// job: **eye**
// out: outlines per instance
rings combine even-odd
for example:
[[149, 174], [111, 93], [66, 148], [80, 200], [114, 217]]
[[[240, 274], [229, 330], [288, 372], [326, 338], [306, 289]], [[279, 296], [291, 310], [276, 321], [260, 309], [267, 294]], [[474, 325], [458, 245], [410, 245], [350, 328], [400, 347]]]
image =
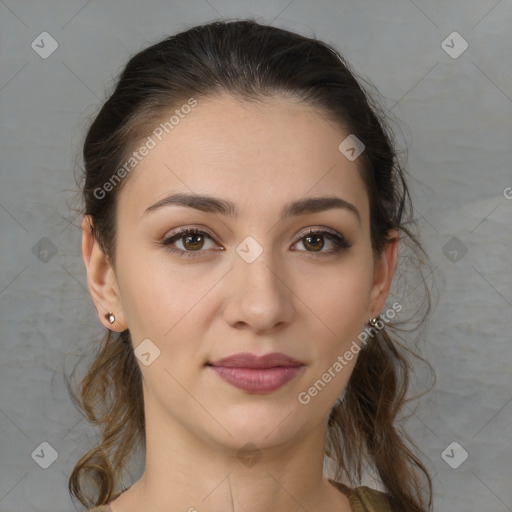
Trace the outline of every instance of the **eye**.
[[[300, 242], [307, 248], [305, 252], [316, 253], [323, 256], [337, 254], [351, 247], [351, 244], [340, 234], [334, 231], [325, 229], [317, 230], [311, 229], [305, 233], [302, 233], [297, 241], [294, 245]], [[169, 237], [165, 238], [161, 243], [168, 250], [181, 256], [192, 257], [196, 257], [205, 247], [205, 240], [208, 239], [213, 242], [212, 237], [204, 231], [194, 228], [183, 228]], [[325, 246], [324, 238], [329, 240], [332, 246], [331, 250], [325, 251], [321, 251]], [[177, 242], [181, 243], [183, 248], [177, 248], [172, 245]], [[224, 250], [218, 248], [215, 250]]]
[[[162, 243], [169, 251], [176, 253], [181, 256], [192, 257], [198, 256], [195, 253], [201, 252], [201, 250], [204, 246], [205, 237], [213, 241], [211, 236], [206, 232], [193, 228], [185, 228], [163, 240]], [[184, 249], [176, 248], [172, 246], [176, 241], [181, 242]]]
[[[311, 229], [305, 233], [302, 233], [297, 243], [301, 242], [305, 247], [309, 248], [306, 252], [318, 253], [322, 256], [332, 254], [337, 254], [351, 247], [351, 244], [340, 234], [334, 231], [324, 229], [318, 230]], [[322, 251], [325, 245], [323, 239], [327, 238], [332, 243], [332, 249], [329, 251]]]

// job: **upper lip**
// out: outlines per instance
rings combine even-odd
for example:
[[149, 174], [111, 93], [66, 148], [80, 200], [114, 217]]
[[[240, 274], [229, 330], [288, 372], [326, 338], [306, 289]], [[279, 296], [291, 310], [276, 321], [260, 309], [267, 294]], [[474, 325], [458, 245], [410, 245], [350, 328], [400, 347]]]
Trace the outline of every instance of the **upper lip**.
[[302, 366], [303, 363], [286, 355], [286, 354], [276, 352], [258, 356], [251, 353], [246, 352], [242, 353], [239, 353], [208, 363], [209, 365], [227, 367], [250, 368], [263, 369], [277, 367], [295, 367]]

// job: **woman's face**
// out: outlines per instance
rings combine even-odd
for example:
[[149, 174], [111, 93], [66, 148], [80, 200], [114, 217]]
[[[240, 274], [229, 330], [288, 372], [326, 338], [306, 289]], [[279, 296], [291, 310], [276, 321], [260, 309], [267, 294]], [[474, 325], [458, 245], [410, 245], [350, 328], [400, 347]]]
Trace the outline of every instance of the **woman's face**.
[[[158, 423], [184, 429], [209, 444], [228, 446], [237, 450], [249, 441], [259, 447], [292, 441], [325, 423], [331, 409], [348, 382], [358, 355], [349, 360], [344, 357], [370, 317], [382, 312], [393, 273], [396, 254], [391, 244], [378, 261], [373, 259], [370, 237], [368, 196], [356, 161], [349, 161], [337, 147], [348, 136], [304, 103], [280, 96], [261, 104], [236, 101], [227, 97], [202, 100], [143, 158], [128, 178], [118, 198], [116, 272], [110, 274], [117, 299], [112, 295], [101, 298], [116, 315], [116, 323], [108, 328], [119, 330], [129, 328], [143, 378], [146, 409]], [[279, 351], [302, 364], [294, 370], [215, 370], [208, 364], [241, 352], [262, 355]], [[307, 203], [295, 209], [293, 204], [320, 197], [339, 198], [338, 206]], [[197, 208], [161, 201], [179, 193]], [[314, 393], [307, 392], [331, 368], [331, 380]], [[177, 237], [167, 245], [162, 242], [186, 227], [201, 233]], [[226, 381], [220, 374], [230, 374], [238, 384]]]

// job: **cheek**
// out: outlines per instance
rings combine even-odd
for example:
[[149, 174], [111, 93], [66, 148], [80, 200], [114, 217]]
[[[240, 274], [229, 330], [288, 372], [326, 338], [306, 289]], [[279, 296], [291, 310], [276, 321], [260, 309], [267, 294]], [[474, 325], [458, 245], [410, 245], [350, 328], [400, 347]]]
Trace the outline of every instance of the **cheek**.
[[171, 265], [165, 254], [152, 255], [148, 252], [134, 251], [120, 262], [119, 270], [122, 281], [123, 308], [135, 348], [143, 339], [149, 339], [155, 343], [160, 350], [160, 361], [166, 367], [173, 368], [177, 375], [190, 369], [191, 361], [198, 361], [197, 353], [200, 347], [202, 322], [208, 317], [209, 310], [205, 310], [213, 287], [222, 276], [208, 270], [205, 265], [201, 271], [198, 266], [191, 265], [186, 269]]
[[360, 329], [365, 320], [365, 313], [369, 303], [372, 281], [372, 275], [373, 269], [371, 263], [365, 262], [366, 258], [362, 256], [358, 258], [354, 258], [329, 271], [318, 272], [311, 276], [311, 280], [301, 278], [300, 290], [297, 295], [303, 299], [305, 303], [326, 325], [325, 329], [326, 333], [333, 331], [335, 335], [341, 335], [345, 332], [351, 332], [355, 328]]
[[322, 410], [328, 404], [333, 404], [348, 383], [360, 352], [360, 342], [358, 338], [361, 332], [369, 299], [370, 281], [367, 276], [367, 272], [360, 267], [347, 266], [345, 270], [332, 274], [329, 279], [321, 279], [312, 294], [304, 301], [309, 309], [304, 313], [311, 317], [310, 339], [315, 343], [309, 343], [312, 365], [307, 383], [315, 389], [308, 388], [315, 394], [318, 379], [327, 384], [318, 384], [322, 390], [316, 404]]

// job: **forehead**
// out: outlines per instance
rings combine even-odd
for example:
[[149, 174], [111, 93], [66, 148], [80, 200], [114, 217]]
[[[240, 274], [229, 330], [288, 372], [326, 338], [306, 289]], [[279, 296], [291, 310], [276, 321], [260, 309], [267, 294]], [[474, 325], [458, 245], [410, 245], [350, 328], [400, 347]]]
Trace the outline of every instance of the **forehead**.
[[[258, 208], [277, 209], [292, 199], [317, 195], [336, 194], [357, 205], [363, 218], [367, 209], [365, 188], [357, 161], [349, 161], [337, 147], [349, 135], [315, 108], [295, 98], [274, 96], [262, 102], [250, 102], [226, 96], [198, 100], [195, 107], [180, 117], [179, 122], [159, 140], [153, 137], [156, 144], [140, 161], [131, 174], [120, 195], [119, 208], [133, 218], [140, 218], [147, 207], [173, 192], [206, 193], [231, 199], [235, 203], [247, 204], [252, 201]], [[162, 115], [162, 122], [166, 122], [175, 111]]]

